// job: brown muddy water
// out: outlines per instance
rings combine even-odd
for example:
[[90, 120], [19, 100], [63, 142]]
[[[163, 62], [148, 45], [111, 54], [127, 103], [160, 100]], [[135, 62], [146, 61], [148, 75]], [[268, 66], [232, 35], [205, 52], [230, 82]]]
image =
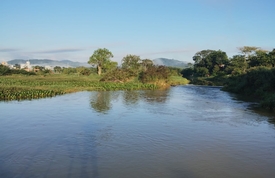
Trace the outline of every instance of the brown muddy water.
[[81, 92], [43, 99], [27, 101], [0, 102], [0, 177], [8, 178], [13, 177], [50, 177], [69, 178], [80, 177], [103, 178], [181, 178], [185, 177], [198, 178], [218, 178], [222, 177], [239, 178], [247, 177], [252, 178], [275, 178], [275, 138], [274, 113], [259, 113], [250, 108], [254, 103], [240, 101], [233, 95], [223, 91], [216, 87], [190, 86], [177, 86], [165, 91], [127, 91], [93, 92]]

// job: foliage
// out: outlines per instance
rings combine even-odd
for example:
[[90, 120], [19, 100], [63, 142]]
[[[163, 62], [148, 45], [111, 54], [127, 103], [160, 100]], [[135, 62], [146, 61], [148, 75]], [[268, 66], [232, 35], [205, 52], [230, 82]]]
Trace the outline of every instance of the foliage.
[[118, 65], [118, 63], [114, 61], [106, 61], [103, 66], [102, 69], [104, 73], [105, 73], [112, 70], [116, 69]]
[[271, 94], [266, 95], [260, 103], [261, 107], [271, 110], [275, 111], [275, 94], [273, 93], [269, 93]]
[[4, 65], [0, 64], [0, 76], [3, 75], [9, 75], [10, 73], [10, 68]]
[[139, 56], [133, 55], [129, 55], [125, 56], [122, 60], [122, 68], [125, 69], [129, 69], [137, 74], [139, 72], [141, 65], [141, 60]]
[[169, 82], [171, 86], [181, 85], [185, 85], [189, 83], [190, 81], [185, 78], [184, 78], [180, 76], [172, 76], [169, 78]]
[[188, 79], [192, 79], [190, 78], [193, 77], [194, 73], [195, 72], [193, 68], [189, 67], [190, 68], [186, 68], [181, 71], [182, 76]]
[[175, 67], [168, 67], [169, 71], [171, 76], [182, 76], [181, 71], [183, 70], [181, 68]]
[[34, 99], [48, 97], [52, 97], [58, 95], [64, 94], [64, 92], [55, 90], [48, 90], [36, 89], [20, 87], [3, 87], [5, 88], [0, 88], [0, 100], [15, 100], [30, 99]]
[[[275, 68], [259, 67], [255, 67], [248, 70], [247, 69], [247, 73], [241, 75], [235, 76], [230, 77], [228, 82], [224, 88], [224, 90], [256, 98], [262, 101], [262, 105], [265, 106], [270, 106], [270, 104], [265, 104], [271, 101], [271, 105], [273, 101], [273, 95], [275, 91]], [[274, 109], [274, 105], [270, 108]]]
[[131, 70], [129, 69], [122, 69], [124, 68], [120, 69], [118, 68], [116, 69], [111, 71], [105, 74], [101, 80], [99, 81], [103, 81], [120, 82], [126, 82], [130, 80], [131, 79], [137, 75]]
[[78, 75], [83, 75], [88, 76], [92, 73], [91, 69], [84, 67], [76, 67], [76, 71]]
[[259, 50], [255, 52], [255, 55], [250, 57], [249, 61], [249, 65], [250, 67], [261, 66], [271, 66], [271, 65], [270, 61], [271, 63], [269, 56], [267, 52], [260, 50]]
[[144, 83], [157, 82], [155, 81], [162, 80], [167, 81], [170, 76], [170, 72], [168, 68], [169, 67], [161, 66], [151, 66], [150, 68], [149, 66], [147, 70], [140, 73], [139, 80], [143, 82]]
[[33, 72], [29, 72], [23, 69], [19, 70], [20, 69], [10, 69], [9, 67], [2, 65], [0, 65], [0, 76], [7, 75], [17, 74], [28, 75], [37, 75]]
[[226, 53], [220, 50], [217, 51], [213, 50], [203, 50], [201, 51], [196, 53], [193, 57], [193, 59], [195, 62], [194, 66], [195, 74], [197, 74], [197, 76], [201, 76], [201, 77], [205, 76], [218, 75], [222, 75], [229, 62], [228, 58]]
[[102, 68], [106, 67], [106, 63], [110, 62], [110, 60], [113, 56], [113, 55], [108, 49], [104, 48], [100, 48], [96, 50], [95, 50], [93, 54], [89, 59], [88, 63], [92, 65], [96, 65], [97, 67], [98, 76], [99, 74], [100, 76], [102, 72]]
[[[100, 78], [96, 75], [90, 75], [89, 77], [83, 76], [70, 75], [56, 74], [41, 76], [40, 75], [30, 76], [17, 75], [7, 76], [0, 76], [0, 86], [1, 96], [0, 100], [8, 100], [29, 99], [45, 97], [50, 97], [55, 95], [69, 93], [79, 91], [96, 91], [119, 90], [141, 90], [145, 89], [147, 90], [156, 89], [159, 87], [154, 84], [145, 84], [138, 82], [117, 83], [113, 82], [99, 82]], [[37, 97], [37, 93], [42, 93], [40, 94]]]
[[251, 55], [252, 53], [257, 51], [259, 48], [260, 47], [249, 46], [246, 46], [238, 48], [241, 52], [242, 53], [247, 57]]
[[230, 60], [228, 67], [226, 69], [227, 74], [238, 75], [244, 73], [246, 70], [248, 65], [247, 63], [244, 55], [234, 55]]
[[55, 66], [54, 68], [54, 72], [57, 73], [61, 73], [62, 71], [62, 67], [58, 66]]
[[143, 59], [141, 62], [142, 69], [145, 71], [146, 71], [148, 67], [153, 66], [153, 61], [149, 59]]
[[69, 67], [67, 68], [63, 68], [62, 73], [64, 74], [68, 74], [66, 75], [71, 74], [77, 73], [77, 72], [76, 68]]

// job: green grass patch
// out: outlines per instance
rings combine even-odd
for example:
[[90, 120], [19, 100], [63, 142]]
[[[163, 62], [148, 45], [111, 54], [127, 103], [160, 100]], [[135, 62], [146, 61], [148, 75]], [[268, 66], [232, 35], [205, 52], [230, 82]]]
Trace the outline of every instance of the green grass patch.
[[75, 92], [80, 91], [100, 91], [123, 90], [151, 90], [158, 89], [158, 86], [154, 84], [149, 84], [137, 82], [118, 83], [114, 82], [100, 82], [100, 77], [96, 75], [88, 76], [64, 75], [57, 74], [55, 75], [49, 75], [43, 76], [39, 75], [33, 76], [24, 76], [20, 75], [4, 76], [0, 76], [0, 100], [13, 100], [30, 99], [39, 98], [50, 97], [62, 94]]

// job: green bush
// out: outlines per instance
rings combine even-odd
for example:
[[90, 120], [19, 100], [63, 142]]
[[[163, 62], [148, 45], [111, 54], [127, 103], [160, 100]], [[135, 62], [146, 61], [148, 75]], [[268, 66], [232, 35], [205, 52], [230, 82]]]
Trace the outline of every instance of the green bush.
[[229, 81], [225, 87], [223, 88], [224, 90], [240, 94], [257, 99], [259, 99], [262, 107], [269, 108], [272, 110], [274, 109], [275, 97], [275, 68], [259, 67], [255, 67], [248, 70], [247, 69], [247, 73], [241, 75], [229, 77]]
[[162, 66], [151, 66], [145, 71], [141, 72], [139, 76], [139, 80], [144, 83], [156, 82], [160, 80], [164, 80], [167, 81], [170, 76], [170, 71], [168, 67]]
[[8, 69], [10, 68], [1, 64], [0, 67], [0, 75], [6, 75], [10, 74], [10, 71], [12, 70]]
[[111, 71], [105, 74], [100, 80], [100, 81], [104, 81], [119, 82], [126, 82], [130, 80], [134, 77], [136, 77], [136, 73], [130, 69], [121, 69], [117, 68], [117, 69]]

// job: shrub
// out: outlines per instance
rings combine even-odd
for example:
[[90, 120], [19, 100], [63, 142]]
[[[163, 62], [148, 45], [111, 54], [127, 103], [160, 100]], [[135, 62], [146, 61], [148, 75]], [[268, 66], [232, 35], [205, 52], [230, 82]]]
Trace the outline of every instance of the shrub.
[[0, 67], [0, 75], [6, 75], [10, 74], [10, 70], [9, 67], [5, 66], [1, 64]]
[[162, 80], [167, 81], [170, 76], [170, 72], [168, 68], [164, 66], [151, 66], [145, 71], [141, 72], [139, 76], [139, 80], [144, 83], [156, 82], [160, 80]]
[[119, 82], [125, 82], [130, 80], [134, 77], [136, 77], [136, 76], [135, 72], [129, 69], [121, 69], [117, 68], [117, 69], [111, 71], [105, 74], [100, 80], [100, 81], [104, 81]]

